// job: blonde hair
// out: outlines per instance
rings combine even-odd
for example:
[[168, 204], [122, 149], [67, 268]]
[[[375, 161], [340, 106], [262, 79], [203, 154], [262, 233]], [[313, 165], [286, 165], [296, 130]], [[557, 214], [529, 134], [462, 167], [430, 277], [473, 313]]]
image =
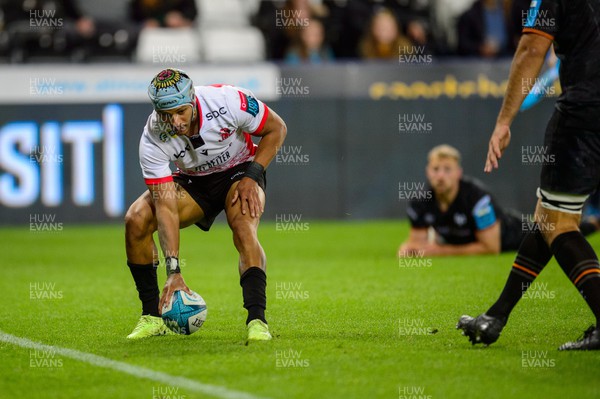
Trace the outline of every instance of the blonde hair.
[[430, 162], [434, 159], [440, 158], [443, 159], [454, 159], [460, 166], [461, 162], [461, 155], [459, 151], [455, 148], [447, 144], [443, 144], [437, 146], [430, 150], [428, 154], [428, 161]]

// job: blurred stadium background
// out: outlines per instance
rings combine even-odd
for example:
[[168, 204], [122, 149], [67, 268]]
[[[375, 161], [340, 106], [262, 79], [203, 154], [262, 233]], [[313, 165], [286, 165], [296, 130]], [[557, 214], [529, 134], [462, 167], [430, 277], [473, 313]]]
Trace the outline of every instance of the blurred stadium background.
[[[543, 157], [542, 136], [560, 88], [550, 84], [538, 103], [515, 120], [510, 150], [503, 156], [501, 169], [488, 176], [482, 173], [487, 145], [504, 92], [512, 55], [527, 13], [528, 0], [0, 0], [0, 238], [5, 266], [1, 290], [11, 301], [0, 317], [0, 398], [159, 398], [181, 387], [181, 380], [171, 381], [169, 375], [184, 377], [203, 389], [182, 389], [179, 399], [207, 396], [203, 383], [214, 384], [220, 397], [363, 398], [448, 398], [476, 397], [503, 398], [599, 397], [594, 354], [555, 354], [551, 349], [574, 338], [592, 318], [583, 301], [556, 264], [546, 269], [532, 292], [558, 298], [524, 299], [499, 343], [486, 350], [474, 348], [453, 328], [461, 313], [475, 314], [498, 293], [514, 254], [421, 260], [425, 267], [398, 262], [395, 249], [409, 229], [405, 219], [406, 201], [425, 184], [426, 154], [436, 144], [447, 143], [461, 150], [465, 172], [486, 184], [501, 204], [531, 215]], [[152, 76], [168, 65], [186, 70], [197, 85], [227, 83], [248, 88], [283, 117], [289, 127], [286, 141], [268, 170], [266, 222], [259, 231], [269, 258], [268, 315], [276, 339], [268, 346], [246, 345], [235, 253], [227, 226], [217, 224], [207, 237], [190, 228], [181, 233], [186, 279], [209, 303], [209, 320], [199, 335], [132, 342], [125, 339], [139, 316], [139, 304], [125, 262], [122, 219], [129, 205], [145, 190], [138, 159], [138, 141], [152, 107], [145, 92]], [[121, 362], [119, 367], [103, 369], [56, 351], [54, 345]], [[121, 372], [131, 364], [166, 373], [161, 380], [134, 378]], [[279, 367], [278, 362], [297, 353], [308, 368]], [[283, 230], [310, 230], [308, 235]], [[30, 346], [21, 337], [41, 343]], [[406, 333], [412, 325], [421, 332]]]
[[503, 204], [522, 211], [532, 211], [540, 165], [521, 155], [540, 143], [554, 100], [545, 99], [516, 121], [513, 131], [513, 147], [503, 160], [501, 171], [485, 177], [482, 171], [487, 142], [502, 98], [512, 55], [529, 1], [476, 0], [302, 0], [286, 1], [232, 0], [0, 0], [0, 224], [29, 224], [31, 218], [48, 217], [63, 223], [120, 221], [129, 204], [145, 189], [139, 168], [137, 144], [151, 107], [145, 91], [152, 76], [166, 65], [185, 69], [197, 84], [227, 83], [250, 88], [288, 123], [288, 139], [269, 169], [267, 220], [294, 215], [303, 219], [404, 219], [406, 192], [423, 183], [426, 152], [437, 143], [450, 143], [463, 153], [465, 172], [482, 180]]

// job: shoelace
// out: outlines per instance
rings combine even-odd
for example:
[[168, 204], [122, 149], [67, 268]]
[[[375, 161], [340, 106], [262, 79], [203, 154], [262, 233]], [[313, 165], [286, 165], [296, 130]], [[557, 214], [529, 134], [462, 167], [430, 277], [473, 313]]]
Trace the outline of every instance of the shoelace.
[[140, 320], [134, 329], [133, 332], [137, 332], [142, 329], [149, 320], [148, 319], [144, 319], [144, 323]]

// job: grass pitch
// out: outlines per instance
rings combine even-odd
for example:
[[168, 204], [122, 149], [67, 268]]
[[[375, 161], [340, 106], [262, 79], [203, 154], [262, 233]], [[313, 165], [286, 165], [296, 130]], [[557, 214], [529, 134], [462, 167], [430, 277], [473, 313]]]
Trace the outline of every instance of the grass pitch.
[[[65, 226], [61, 232], [30, 232], [28, 227], [1, 228], [3, 275], [0, 285], [5, 304], [0, 315], [0, 331], [45, 344], [77, 350], [265, 398], [422, 398], [596, 398], [600, 396], [600, 353], [563, 353], [555, 350], [562, 343], [576, 339], [594, 318], [577, 292], [553, 260], [518, 305], [498, 342], [487, 348], [473, 347], [454, 327], [461, 314], [476, 315], [486, 310], [499, 294], [515, 254], [436, 259], [398, 263], [396, 249], [409, 230], [404, 222], [367, 222], [361, 223], [313, 222], [296, 231], [280, 231], [274, 223], [262, 223], [259, 234], [268, 257], [268, 320], [275, 339], [271, 342], [245, 345], [245, 318], [237, 269], [237, 257], [227, 226], [217, 224], [208, 235], [193, 227], [182, 231], [181, 269], [188, 285], [202, 295], [208, 304], [208, 319], [200, 331], [192, 336], [156, 337], [134, 342], [124, 339], [139, 318], [140, 306], [125, 260], [122, 226]], [[101, 368], [47, 351], [38, 351], [0, 342], [0, 398], [194, 398], [207, 396], [178, 387]], [[600, 234], [590, 239], [595, 248], [600, 248]], [[160, 282], [164, 282], [164, 266], [159, 270]]]

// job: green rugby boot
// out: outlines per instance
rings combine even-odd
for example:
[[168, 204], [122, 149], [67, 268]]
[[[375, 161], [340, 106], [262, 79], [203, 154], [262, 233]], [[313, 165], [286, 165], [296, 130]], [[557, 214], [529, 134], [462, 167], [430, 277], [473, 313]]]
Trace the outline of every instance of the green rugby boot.
[[164, 323], [163, 318], [149, 315], [142, 315], [139, 320], [133, 331], [126, 337], [129, 339], [138, 339], [145, 338], [153, 336], [168, 335], [177, 335], [169, 329]]
[[248, 336], [247, 341], [267, 341], [272, 339], [269, 329], [268, 325], [259, 319], [254, 319], [249, 322], [247, 326]]

